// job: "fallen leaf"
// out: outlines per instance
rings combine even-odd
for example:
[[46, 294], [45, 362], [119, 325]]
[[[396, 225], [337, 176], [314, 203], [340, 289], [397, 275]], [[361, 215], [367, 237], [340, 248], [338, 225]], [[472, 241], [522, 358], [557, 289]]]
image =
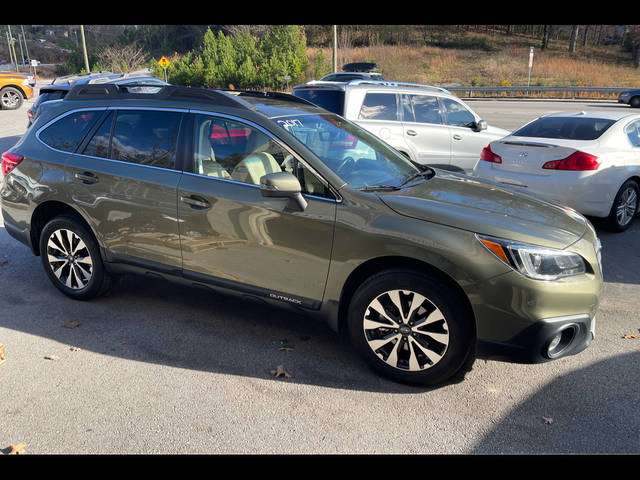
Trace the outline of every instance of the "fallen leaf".
[[70, 349], [70, 351], [81, 351], [81, 348], [73, 346], [71, 346]]
[[281, 351], [283, 351], [290, 352], [294, 350], [294, 347], [286, 345], [278, 349]]
[[544, 424], [551, 424], [553, 423], [553, 419], [552, 418], [542, 417], [544, 422]]
[[627, 334], [623, 335], [623, 338], [628, 339], [635, 339], [640, 338], [640, 335], [638, 334]]
[[4, 345], [1, 345], [0, 343], [0, 364], [4, 362], [6, 359], [6, 353]]
[[270, 370], [271, 375], [277, 378], [283, 376], [286, 378], [292, 378], [292, 375], [285, 371], [283, 367], [283, 365], [279, 365], [276, 370]]
[[76, 320], [73, 321], [64, 325], [67, 328], [75, 328], [79, 326], [80, 324], [80, 322]]
[[10, 450], [9, 454], [25, 454], [25, 448], [27, 444], [25, 443], [19, 443], [21, 444], [14, 445], [10, 445], [11, 450]]
[[60, 357], [56, 355], [46, 355], [44, 358], [48, 360], [56, 361], [60, 360]]

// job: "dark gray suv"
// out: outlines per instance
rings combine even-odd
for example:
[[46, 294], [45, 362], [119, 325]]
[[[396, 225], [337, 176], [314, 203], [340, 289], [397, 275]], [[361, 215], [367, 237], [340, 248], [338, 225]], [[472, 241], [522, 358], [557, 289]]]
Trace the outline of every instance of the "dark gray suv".
[[258, 92], [220, 91], [167, 86], [154, 93], [132, 93], [124, 86], [108, 84], [75, 86], [64, 99], [43, 103], [40, 114], [18, 143], [2, 156], [2, 213], [6, 230], [40, 256], [45, 272], [60, 291], [75, 299], [92, 299], [108, 290], [113, 275], [150, 272], [170, 279], [256, 297], [325, 318], [334, 329], [346, 332], [359, 353], [379, 372], [397, 381], [433, 385], [461, 375], [472, 365], [477, 345], [527, 361], [541, 362], [579, 352], [592, 342], [601, 284], [598, 238], [589, 222], [575, 212], [460, 175], [426, 167], [419, 168], [375, 136], [343, 118], [289, 95]]

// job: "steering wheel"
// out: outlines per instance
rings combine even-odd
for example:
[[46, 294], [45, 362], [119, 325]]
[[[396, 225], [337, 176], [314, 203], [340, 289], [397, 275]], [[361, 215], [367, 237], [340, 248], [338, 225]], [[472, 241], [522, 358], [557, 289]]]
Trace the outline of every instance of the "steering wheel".
[[350, 156], [347, 157], [345, 157], [338, 167], [335, 169], [336, 173], [340, 175], [343, 173], [348, 173], [346, 172], [342, 172], [343, 169], [347, 168], [349, 165], [350, 169], [354, 167], [355, 163], [354, 159]]

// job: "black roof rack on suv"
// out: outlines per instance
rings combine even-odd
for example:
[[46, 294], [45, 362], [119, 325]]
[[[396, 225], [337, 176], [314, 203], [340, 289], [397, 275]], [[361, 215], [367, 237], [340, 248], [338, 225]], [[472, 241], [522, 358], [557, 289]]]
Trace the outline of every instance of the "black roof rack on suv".
[[106, 98], [155, 98], [165, 100], [197, 101], [206, 103], [213, 102], [219, 105], [239, 108], [253, 109], [251, 105], [243, 101], [242, 97], [285, 99], [289, 101], [312, 105], [308, 101], [286, 93], [275, 92], [240, 90], [221, 90], [170, 85], [163, 86], [157, 92], [149, 93], [139, 93], [129, 92], [126, 85], [110, 84], [87, 84], [73, 87], [64, 99], [69, 100], [82, 100]]
[[190, 101], [213, 102], [219, 105], [235, 107], [242, 107], [246, 108], [246, 106], [231, 96], [221, 91], [207, 89], [168, 85], [163, 87], [156, 92], [152, 93], [133, 93], [128, 91], [127, 87], [115, 84], [91, 84], [74, 86], [64, 99], [69, 100], [82, 100], [106, 98], [106, 97], [123, 99], [130, 98], [155, 98], [165, 100], [181, 100]]

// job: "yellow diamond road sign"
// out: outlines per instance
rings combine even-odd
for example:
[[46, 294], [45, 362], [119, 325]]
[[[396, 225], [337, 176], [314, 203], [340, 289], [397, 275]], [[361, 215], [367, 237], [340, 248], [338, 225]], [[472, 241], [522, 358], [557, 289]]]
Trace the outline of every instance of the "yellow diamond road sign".
[[165, 70], [167, 69], [170, 63], [170, 62], [167, 58], [163, 56], [158, 62], [159, 65]]

